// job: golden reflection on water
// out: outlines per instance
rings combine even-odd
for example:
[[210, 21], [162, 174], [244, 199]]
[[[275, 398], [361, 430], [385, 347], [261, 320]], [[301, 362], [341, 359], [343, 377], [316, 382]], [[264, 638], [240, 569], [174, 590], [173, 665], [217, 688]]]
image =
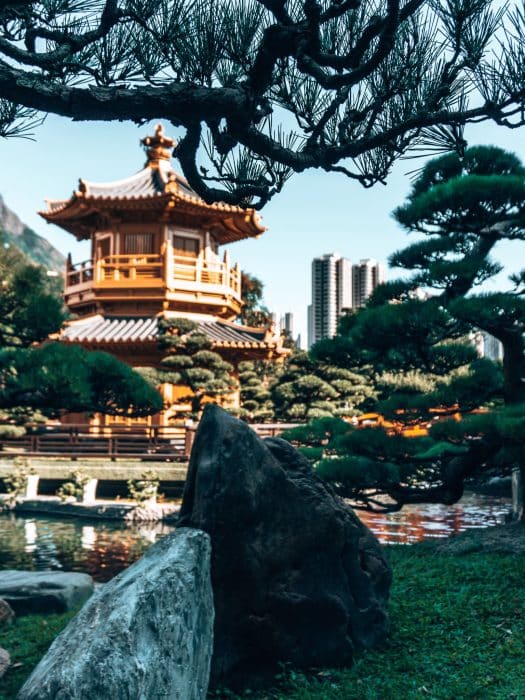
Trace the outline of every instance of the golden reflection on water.
[[382, 543], [395, 544], [410, 544], [430, 539], [443, 538], [475, 528], [482, 528], [503, 523], [510, 508], [510, 499], [469, 494], [456, 504], [449, 506], [434, 504], [410, 505], [395, 513], [385, 514], [370, 513], [365, 511], [356, 510], [357, 515], [372, 531]]

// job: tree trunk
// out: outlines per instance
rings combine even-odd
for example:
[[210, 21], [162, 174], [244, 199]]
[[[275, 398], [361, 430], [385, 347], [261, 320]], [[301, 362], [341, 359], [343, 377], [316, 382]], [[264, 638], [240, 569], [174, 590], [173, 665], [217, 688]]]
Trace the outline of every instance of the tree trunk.
[[512, 471], [512, 516], [514, 521], [525, 522], [525, 466], [517, 467]]

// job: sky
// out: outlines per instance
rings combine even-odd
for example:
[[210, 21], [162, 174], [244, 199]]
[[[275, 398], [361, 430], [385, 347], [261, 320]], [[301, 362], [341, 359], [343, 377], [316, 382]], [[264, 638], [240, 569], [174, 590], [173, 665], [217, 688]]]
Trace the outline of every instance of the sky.
[[[230, 246], [230, 259], [244, 270], [260, 278], [265, 284], [264, 301], [268, 308], [280, 315], [290, 310], [294, 315], [294, 334], [300, 333], [306, 343], [307, 308], [311, 297], [311, 260], [319, 255], [336, 252], [354, 261], [372, 257], [384, 263], [392, 252], [405, 246], [410, 240], [391, 217], [392, 210], [403, 202], [409, 191], [411, 182], [409, 172], [423, 165], [424, 160], [398, 161], [386, 184], [367, 189], [341, 175], [313, 170], [292, 177], [283, 190], [261, 211], [263, 224], [269, 229], [258, 239], [239, 242]], [[65, 254], [71, 251], [74, 263], [84, 260], [89, 256], [88, 243], [78, 243], [72, 235], [44, 221], [37, 212], [45, 208], [45, 199], [66, 199], [76, 189], [79, 177], [94, 182], [105, 182], [124, 178], [142, 169], [145, 158], [139, 140], [153, 131], [154, 122], [138, 127], [131, 123], [73, 122], [64, 118], [49, 116], [43, 125], [36, 130], [34, 141], [23, 139], [0, 139], [0, 192], [6, 203], [27, 224]], [[515, 152], [525, 163], [525, 129], [512, 131], [488, 123], [467, 127], [466, 135], [469, 145], [494, 144]], [[503, 243], [495, 256], [505, 265], [505, 270], [489, 288], [505, 288], [506, 276], [525, 267], [525, 257], [519, 243]], [[165, 124], [167, 134], [177, 138], [177, 131]], [[387, 270], [387, 278], [397, 277], [396, 271]]]

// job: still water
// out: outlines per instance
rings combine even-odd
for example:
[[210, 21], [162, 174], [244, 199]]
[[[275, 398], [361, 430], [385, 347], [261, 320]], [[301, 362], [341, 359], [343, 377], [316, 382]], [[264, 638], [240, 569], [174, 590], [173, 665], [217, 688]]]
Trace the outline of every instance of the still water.
[[[0, 515], [0, 569], [14, 568], [32, 570], [60, 569], [90, 573], [96, 581], [105, 582], [139, 558], [145, 549], [161, 537], [172, 531], [174, 527], [161, 524], [145, 524], [125, 527], [121, 524], [54, 519], [43, 517], [23, 517], [11, 515]], [[502, 522], [511, 506], [508, 499], [474, 495], [467, 495], [455, 506], [424, 505], [408, 506], [398, 513], [386, 515], [379, 515], [359, 512], [359, 516], [375, 533], [382, 542], [408, 544], [425, 539], [443, 537], [472, 528], [494, 525]]]

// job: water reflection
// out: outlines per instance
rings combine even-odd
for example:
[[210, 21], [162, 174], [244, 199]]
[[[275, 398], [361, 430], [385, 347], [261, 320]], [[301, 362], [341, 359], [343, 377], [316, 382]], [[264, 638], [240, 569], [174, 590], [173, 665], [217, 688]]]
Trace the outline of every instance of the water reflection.
[[409, 544], [429, 539], [447, 537], [474, 528], [479, 528], [496, 525], [503, 522], [510, 508], [510, 500], [506, 498], [498, 498], [474, 494], [468, 494], [457, 504], [450, 506], [435, 504], [413, 505], [405, 506], [400, 512], [388, 514], [373, 514], [357, 510], [359, 516], [383, 543]]
[[[125, 526], [120, 523], [107, 523], [28, 517], [17, 517], [11, 514], [0, 516], [0, 569], [12, 568], [34, 570], [58, 569], [88, 572], [96, 581], [105, 582], [138, 559], [147, 548], [161, 537], [172, 531], [174, 527], [159, 523]], [[510, 507], [509, 499], [469, 495], [453, 506], [430, 505], [408, 506], [396, 514], [381, 515], [359, 512], [361, 518], [383, 542], [408, 544], [431, 538], [440, 538], [472, 528], [494, 525], [502, 522]]]
[[96, 581], [105, 582], [139, 558], [146, 549], [160, 537], [173, 530], [173, 527], [158, 523], [136, 526], [100, 522], [85, 524], [85, 521], [63, 520], [41, 517], [18, 517], [11, 515], [0, 515], [0, 569], [11, 568], [33, 570], [61, 570], [88, 572]]

